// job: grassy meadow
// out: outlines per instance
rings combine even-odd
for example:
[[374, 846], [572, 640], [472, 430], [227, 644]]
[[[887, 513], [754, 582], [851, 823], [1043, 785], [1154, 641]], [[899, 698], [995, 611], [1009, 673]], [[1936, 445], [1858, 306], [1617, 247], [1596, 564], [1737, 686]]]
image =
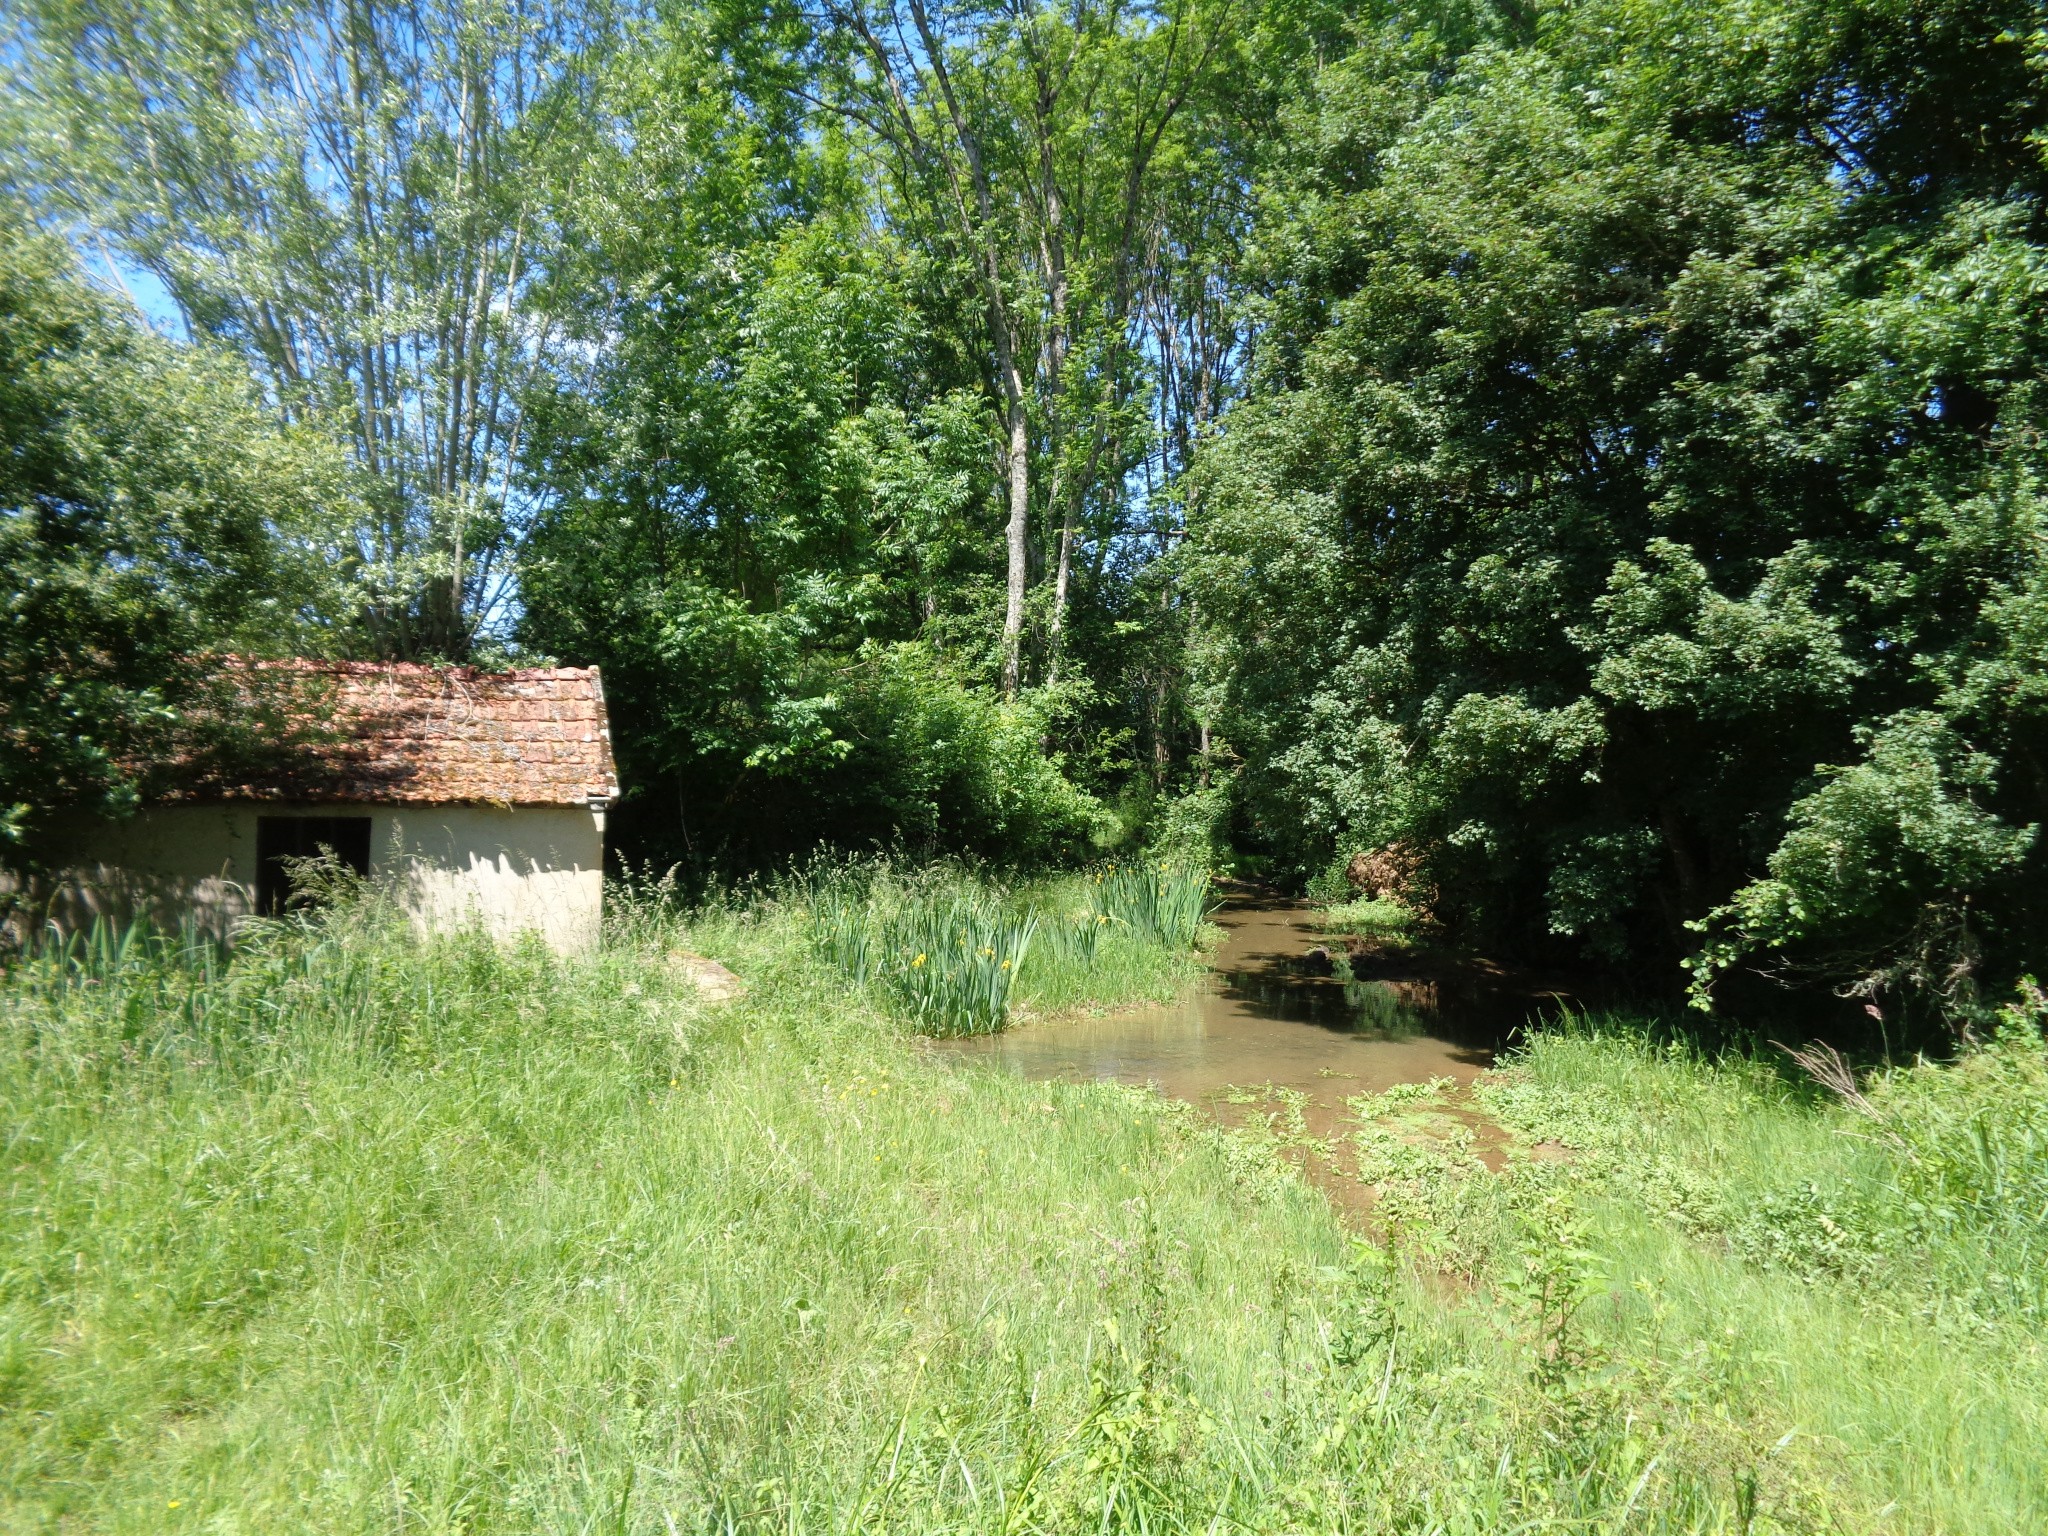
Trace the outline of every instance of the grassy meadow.
[[[605, 948], [575, 960], [462, 934], [422, 942], [366, 906], [272, 928], [235, 955], [135, 936], [15, 962], [0, 989], [7, 1220], [0, 1230], [0, 1529], [78, 1532], [1258, 1531], [2033, 1532], [2048, 1526], [2048, 1377], [2040, 1259], [2048, 1218], [2048, 1071], [2033, 1014], [1957, 1065], [1896, 1072], [1847, 1101], [1760, 1056], [1708, 1058], [1627, 1020], [1581, 1020], [1543, 1034], [1469, 1094], [1424, 1084], [1361, 1102], [1344, 1152], [1379, 1191], [1372, 1234], [1350, 1232], [1287, 1162], [1305, 1133], [1285, 1111], [1230, 1133], [1142, 1091], [1037, 1083], [935, 1054], [912, 1034], [920, 997], [848, 965], [814, 883], [680, 914], [649, 898], [616, 900]], [[1007, 893], [909, 876], [839, 891], [886, 958], [918, 910], [1034, 926], [1004, 1007], [1040, 1015], [1167, 994], [1191, 973], [1188, 948], [1114, 920], [1083, 954], [1093, 877]], [[739, 1001], [707, 1006], [669, 955], [681, 946], [726, 962], [750, 983]], [[1482, 1162], [1473, 1122], [1483, 1112], [1507, 1150]]]

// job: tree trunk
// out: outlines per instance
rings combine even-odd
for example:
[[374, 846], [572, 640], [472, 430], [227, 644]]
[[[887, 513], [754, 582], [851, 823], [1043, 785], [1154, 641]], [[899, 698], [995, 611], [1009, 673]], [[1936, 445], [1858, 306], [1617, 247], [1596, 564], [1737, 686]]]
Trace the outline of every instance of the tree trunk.
[[1069, 599], [1073, 545], [1076, 533], [1074, 498], [1067, 495], [1058, 543], [1054, 587], [1050, 639], [1049, 680], [1056, 682], [1059, 678], [1063, 655], [1064, 622]]
[[1014, 699], [1021, 685], [1021, 645], [1027, 578], [1029, 499], [1028, 418], [1022, 380], [1017, 375], [1008, 343], [1003, 344], [1007, 425], [1006, 474], [1008, 497], [1006, 606], [1002, 640], [1003, 662], [1003, 686], [1006, 697]]
[[1041, 261], [1046, 274], [1049, 321], [1045, 347], [1046, 381], [1045, 425], [1052, 465], [1048, 504], [1061, 515], [1048, 650], [1047, 679], [1058, 681], [1069, 589], [1074, 517], [1070, 494], [1064, 484], [1064, 421], [1061, 408], [1069, 343], [1069, 286], [1064, 198], [1054, 152], [1054, 120], [1065, 81], [1064, 69], [1056, 74], [1038, 65], [1035, 124], [1038, 147], [1040, 195], [1044, 216], [1041, 234]]

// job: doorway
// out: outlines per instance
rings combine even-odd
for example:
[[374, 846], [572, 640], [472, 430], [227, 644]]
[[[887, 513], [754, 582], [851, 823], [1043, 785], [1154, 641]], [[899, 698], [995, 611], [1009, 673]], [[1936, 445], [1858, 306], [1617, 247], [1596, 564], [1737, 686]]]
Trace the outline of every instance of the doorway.
[[295, 892], [290, 870], [292, 862], [319, 856], [324, 849], [358, 876], [368, 876], [372, 819], [368, 816], [259, 816], [257, 820], [257, 912], [272, 916], [283, 913]]

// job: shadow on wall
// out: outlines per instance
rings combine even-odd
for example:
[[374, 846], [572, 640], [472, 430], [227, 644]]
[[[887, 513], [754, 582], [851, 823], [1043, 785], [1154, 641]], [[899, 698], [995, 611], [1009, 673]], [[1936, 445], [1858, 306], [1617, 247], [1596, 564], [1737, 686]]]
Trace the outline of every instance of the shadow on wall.
[[19, 946], [51, 927], [70, 934], [101, 920], [123, 923], [139, 918], [173, 932], [187, 926], [227, 941], [250, 915], [280, 911], [291, 897], [291, 870], [326, 850], [385, 892], [424, 929], [479, 925], [503, 939], [534, 931], [563, 953], [594, 946], [601, 926], [603, 814], [580, 807], [438, 807], [423, 809], [320, 807], [297, 813], [288, 807], [158, 807], [117, 825], [86, 829], [63, 869], [43, 882], [0, 879], [7, 939]]
[[100, 863], [64, 869], [52, 878], [28, 879], [0, 871], [0, 938], [10, 950], [25, 948], [50, 934], [66, 938], [102, 922], [119, 927], [141, 920], [166, 933], [189, 928], [217, 942], [231, 940], [237, 926], [257, 909], [256, 892], [231, 878], [225, 865], [219, 873], [195, 881], [184, 876]]
[[446, 927], [477, 923], [501, 938], [537, 931], [556, 949], [567, 953], [595, 946], [601, 929], [604, 813], [580, 807], [497, 808], [456, 807], [392, 817], [386, 853], [371, 874], [391, 877], [401, 905], [426, 927]]

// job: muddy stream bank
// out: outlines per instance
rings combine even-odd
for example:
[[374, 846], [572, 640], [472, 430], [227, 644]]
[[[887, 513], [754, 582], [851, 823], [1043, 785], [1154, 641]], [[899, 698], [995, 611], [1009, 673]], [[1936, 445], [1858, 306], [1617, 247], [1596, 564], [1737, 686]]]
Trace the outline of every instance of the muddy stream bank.
[[[1342, 941], [1324, 934], [1311, 908], [1261, 894], [1230, 897], [1214, 918], [1227, 934], [1200, 983], [1172, 1004], [1022, 1024], [1000, 1035], [936, 1043], [945, 1053], [997, 1062], [1035, 1080], [1114, 1081], [1155, 1088], [1236, 1127], [1256, 1118], [1296, 1125], [1287, 1154], [1343, 1208], [1369, 1210], [1370, 1194], [1350, 1172], [1340, 1146], [1346, 1126], [1357, 1122], [1345, 1100], [1406, 1084], [1449, 1078], [1461, 1089], [1489, 1067], [1527, 1019], [1557, 1005], [1562, 993], [1478, 962], [1448, 962], [1391, 950], [1360, 959], [1352, 976], [1323, 974], [1309, 952], [1326, 943], [1341, 956]], [[1440, 1111], [1471, 1125], [1478, 1153], [1496, 1164], [1503, 1137], [1453, 1090]]]

